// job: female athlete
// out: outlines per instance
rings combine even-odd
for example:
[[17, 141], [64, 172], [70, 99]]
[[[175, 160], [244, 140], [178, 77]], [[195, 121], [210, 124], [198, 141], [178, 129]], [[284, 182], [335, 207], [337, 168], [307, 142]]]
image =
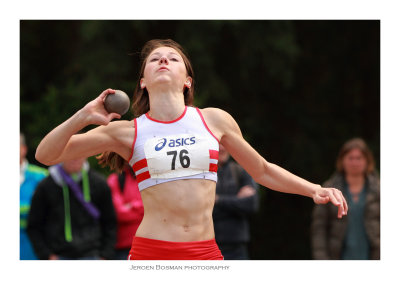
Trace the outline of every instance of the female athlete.
[[[110, 121], [116, 118], [121, 118], [119, 114], [107, 112], [104, 107], [104, 98], [115, 91], [111, 89], [106, 90], [45, 136], [37, 148], [36, 159], [45, 165], [52, 165], [68, 160], [101, 154], [98, 158], [103, 165], [108, 165], [112, 169], [122, 169], [125, 161], [129, 162], [136, 174], [144, 207], [144, 217], [133, 239], [129, 259], [137, 260], [142, 259], [170, 259], [174, 260], [223, 259], [214, 237], [212, 214], [215, 197], [219, 143], [223, 145], [232, 156], [254, 179], [257, 183], [277, 191], [297, 194], [312, 198], [316, 204], [325, 204], [331, 201], [338, 209], [339, 219], [347, 213], [347, 204], [340, 190], [329, 188], [324, 188], [296, 176], [278, 166], [267, 161], [244, 140], [238, 125], [231, 115], [224, 111], [216, 108], [199, 109], [192, 106], [194, 89], [193, 69], [181, 46], [172, 40], [151, 40], [142, 48], [142, 63], [139, 77], [134, 94], [132, 107], [137, 117], [130, 121], [124, 120]], [[76, 134], [88, 125], [100, 125], [85, 133]]]

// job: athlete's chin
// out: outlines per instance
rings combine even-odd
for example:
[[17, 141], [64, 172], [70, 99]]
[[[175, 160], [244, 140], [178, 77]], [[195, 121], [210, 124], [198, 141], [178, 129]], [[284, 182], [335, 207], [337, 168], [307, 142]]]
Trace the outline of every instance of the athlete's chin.
[[173, 81], [171, 77], [166, 75], [161, 75], [154, 79], [153, 84], [155, 86], [161, 86], [172, 85], [173, 83]]
[[152, 84], [151, 88], [147, 88], [149, 89], [153, 89], [158, 91], [162, 90], [164, 91], [168, 90], [169, 91], [174, 88], [179, 86], [176, 83], [176, 82], [169, 78], [157, 78]]

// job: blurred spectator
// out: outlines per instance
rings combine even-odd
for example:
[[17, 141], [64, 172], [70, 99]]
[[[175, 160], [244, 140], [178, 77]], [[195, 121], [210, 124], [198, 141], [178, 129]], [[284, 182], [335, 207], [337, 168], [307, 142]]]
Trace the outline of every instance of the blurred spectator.
[[142, 220], [144, 212], [141, 196], [133, 169], [127, 164], [126, 164], [121, 174], [114, 173], [109, 176], [107, 180], [109, 186], [111, 187], [112, 199], [116, 213], [117, 219], [117, 241], [115, 246], [116, 252], [116, 259], [123, 260], [127, 260], [131, 246], [133, 237], [135, 235], [136, 231]]
[[347, 201], [349, 208], [347, 217], [340, 220], [336, 217], [337, 212], [335, 205], [315, 205], [313, 212], [312, 231], [312, 253], [314, 259], [351, 259], [355, 260], [372, 259], [380, 259], [380, 180], [374, 168], [374, 159], [372, 153], [364, 141], [359, 138], [354, 138], [345, 143], [339, 153], [336, 164], [336, 173], [323, 185], [334, 187], [342, 191]]
[[241, 166], [229, 159], [230, 155], [221, 144], [220, 144], [218, 167], [218, 180], [216, 188], [216, 200], [213, 212], [213, 217], [216, 241], [223, 255], [225, 260], [244, 260], [249, 259], [248, 249], [247, 246], [250, 239], [249, 220], [249, 216], [258, 209], [258, 201], [257, 186], [253, 180]]
[[41, 259], [113, 259], [116, 229], [116, 219], [109, 188], [105, 179], [99, 174], [91, 169], [86, 159], [64, 161], [66, 162], [49, 168], [50, 175], [38, 185], [32, 200], [31, 211], [28, 218], [28, 233], [37, 256]]
[[30, 209], [31, 201], [34, 191], [37, 185], [42, 179], [46, 177], [48, 173], [46, 169], [39, 167], [29, 163], [26, 158], [27, 153], [28, 149], [26, 143], [24, 134], [20, 133], [20, 260], [33, 260], [37, 259], [37, 258], [34, 252], [28, 236], [26, 230], [28, 215]]

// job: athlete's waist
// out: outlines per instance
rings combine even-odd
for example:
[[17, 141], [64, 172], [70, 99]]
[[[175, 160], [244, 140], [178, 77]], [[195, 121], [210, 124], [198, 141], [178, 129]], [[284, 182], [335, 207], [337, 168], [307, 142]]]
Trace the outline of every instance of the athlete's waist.
[[156, 239], [137, 236], [134, 236], [133, 242], [139, 242], [145, 244], [156, 244], [173, 247], [176, 248], [183, 247], [181, 248], [197, 247], [201, 245], [211, 245], [216, 244], [216, 242], [215, 238], [205, 239], [207, 240], [186, 241], [172, 241]]
[[213, 238], [215, 237], [212, 219], [212, 215], [203, 220], [198, 220], [192, 219], [185, 222], [182, 217], [165, 217], [145, 216], [142, 221], [136, 232], [136, 237], [141, 237], [161, 240], [166, 241], [177, 241], [181, 242], [196, 241], [201, 241]]
[[161, 241], [175, 242], [191, 242], [206, 241], [209, 239], [215, 238], [215, 235], [213, 231], [211, 231], [208, 233], [203, 233], [203, 235], [192, 234], [174, 233], [167, 234], [165, 233], [145, 233], [141, 231], [138, 229], [135, 235], [135, 237], [140, 237], [152, 239], [157, 239]]
[[168, 241], [151, 238], [148, 238], [135, 236], [132, 241], [132, 245], [128, 259], [135, 260], [223, 260], [223, 257], [214, 238], [197, 241]]

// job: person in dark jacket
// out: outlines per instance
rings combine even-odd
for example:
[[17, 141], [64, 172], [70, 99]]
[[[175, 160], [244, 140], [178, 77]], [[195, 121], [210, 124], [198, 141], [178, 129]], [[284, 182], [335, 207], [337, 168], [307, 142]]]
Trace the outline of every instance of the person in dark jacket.
[[216, 188], [216, 200], [213, 212], [213, 217], [216, 241], [223, 255], [225, 260], [244, 260], [249, 259], [248, 249], [247, 246], [250, 239], [249, 216], [258, 210], [258, 200], [257, 187], [254, 181], [248, 173], [236, 163], [230, 159], [230, 155], [221, 144], [219, 151], [218, 174], [218, 180]]
[[79, 159], [67, 161], [49, 168], [50, 175], [38, 185], [32, 200], [31, 209], [28, 219], [28, 234], [38, 258], [43, 260], [48, 259], [52, 260], [61, 259], [113, 259], [114, 247], [116, 239], [116, 218], [110, 191], [105, 178], [90, 168], [86, 159]]
[[344, 259], [353, 260], [380, 259], [380, 183], [379, 178], [374, 168], [374, 158], [366, 143], [361, 138], [355, 138], [346, 142], [339, 153], [337, 161], [336, 172], [324, 185], [333, 187], [341, 190], [345, 197], [349, 207], [348, 215], [339, 222], [335, 217], [335, 212], [333, 208], [329, 206], [315, 206], [313, 212], [312, 229], [312, 253], [314, 259]]

